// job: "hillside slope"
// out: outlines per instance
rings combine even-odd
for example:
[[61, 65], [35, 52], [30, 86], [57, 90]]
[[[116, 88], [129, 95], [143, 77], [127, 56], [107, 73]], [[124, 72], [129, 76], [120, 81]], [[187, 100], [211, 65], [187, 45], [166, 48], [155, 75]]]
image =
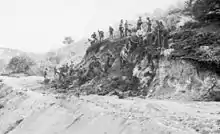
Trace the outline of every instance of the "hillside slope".
[[219, 100], [220, 94], [219, 62], [220, 52], [219, 46], [220, 42], [220, 37], [218, 33], [209, 31], [184, 27], [184, 28], [171, 33], [169, 37], [169, 49], [160, 50], [153, 44], [136, 48], [125, 57], [124, 62], [121, 62], [121, 55], [123, 51], [123, 47], [128, 43], [129, 39], [136, 40], [138, 39], [134, 36], [130, 38], [116, 39], [112, 41], [107, 39], [100, 43], [95, 44], [89, 47], [81, 62], [75, 67], [75, 74], [67, 78], [62, 85], [65, 85], [65, 88], [74, 89], [83, 93], [89, 94], [110, 95], [117, 95], [122, 97], [131, 96], [144, 96], [162, 98], [192, 100]]

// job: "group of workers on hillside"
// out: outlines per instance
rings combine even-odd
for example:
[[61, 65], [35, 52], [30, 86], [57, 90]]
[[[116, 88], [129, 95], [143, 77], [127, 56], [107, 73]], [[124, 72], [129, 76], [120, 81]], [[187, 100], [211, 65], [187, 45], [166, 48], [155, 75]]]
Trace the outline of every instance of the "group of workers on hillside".
[[[66, 80], [64, 79], [68, 76], [71, 76], [74, 72], [74, 67], [73, 69], [74, 65], [73, 61], [72, 60], [70, 64], [67, 63], [58, 68], [56, 67], [55, 66], [53, 71], [54, 73], [54, 77], [57, 77], [58, 75], [59, 80]], [[48, 71], [49, 71], [47, 67], [44, 72], [44, 78], [46, 79], [48, 75]]]
[[[144, 22], [142, 19], [142, 17], [139, 17], [138, 21], [137, 19], [136, 27], [133, 27], [133, 25], [128, 23], [127, 19], [126, 21], [125, 19], [125, 23], [123, 19], [122, 18], [119, 24], [119, 29], [118, 29], [120, 37], [121, 38], [132, 36], [132, 33], [136, 33], [134, 34], [139, 37], [142, 42], [149, 42], [146, 44], [152, 44], [154, 41], [157, 46], [161, 45], [164, 46], [162, 47], [167, 46], [168, 31], [165, 27], [162, 21], [156, 20], [155, 21], [156, 26], [153, 29], [152, 26], [152, 21], [148, 16]], [[114, 28], [111, 26], [109, 26], [109, 39], [113, 39], [114, 37]], [[92, 43], [90, 44], [97, 42], [98, 40], [96, 33], [95, 31], [91, 36], [93, 40], [88, 40]], [[99, 39], [101, 41], [103, 41], [104, 37], [104, 32], [99, 30], [98, 29]]]
[[73, 61], [72, 60], [70, 64], [67, 63], [58, 68], [54, 67], [54, 75], [55, 77], [58, 76], [59, 80], [66, 80], [64, 79], [68, 76], [72, 76], [72, 75], [74, 72], [74, 67], [73, 69], [74, 65]]
[[168, 44], [168, 39], [169, 31], [164, 25], [162, 21], [156, 20], [155, 19], [155, 23], [154, 27], [151, 26], [153, 26], [152, 22], [149, 17], [147, 17], [146, 22], [147, 28], [144, 27], [142, 22], [142, 25], [141, 22], [141, 16], [138, 21], [141, 23], [137, 23], [137, 31], [136, 35], [142, 40], [145, 45], [155, 45], [155, 47], [160, 48], [167, 48]]
[[[153, 25], [152, 20], [148, 17], [147, 16], [146, 21], [142, 21], [142, 17], [139, 17], [136, 23], [136, 26], [133, 27], [133, 25], [128, 23], [128, 21], [126, 20], [121, 19], [120, 24], [119, 22], [119, 27], [118, 31], [119, 31], [120, 38], [129, 37], [129, 38], [134, 36], [138, 38], [138, 42], [135, 43], [143, 46], [150, 45], [154, 45], [156, 49], [161, 48], [168, 48], [168, 39], [169, 31], [164, 25], [162, 21], [156, 20], [154, 22], [154, 28]], [[55, 66], [54, 71], [54, 75], [56, 76], [58, 75], [60, 80], [63, 80], [68, 75], [72, 76], [70, 75], [74, 72], [73, 67], [74, 64], [71, 62], [70, 66], [69, 64], [64, 65], [58, 69]], [[98, 42], [96, 41], [100, 41], [100, 42], [104, 40], [104, 33], [102, 30], [98, 30], [98, 37], [95, 31], [91, 36], [92, 40], [88, 40], [92, 43], [90, 44]], [[109, 26], [109, 38], [112, 39], [114, 38], [114, 28], [111, 26]], [[125, 49], [128, 54], [130, 52], [131, 46], [130, 47], [127, 43], [122, 50], [123, 54], [121, 55], [126, 55], [124, 51]], [[44, 74], [45, 79], [46, 78], [48, 69], [47, 69]], [[134, 42], [131, 38], [130, 42], [131, 41], [130, 45]]]
[[126, 20], [124, 24], [123, 18], [120, 22], [119, 26], [120, 38], [127, 37], [129, 33], [130, 34], [131, 33], [131, 29], [128, 27], [133, 25], [129, 24], [127, 20]]
[[[92, 42], [95, 43], [99, 40], [100, 42], [104, 40], [104, 32], [102, 30], [98, 30], [98, 34], [99, 36], [97, 36], [96, 32], [93, 32], [92, 36], [91, 34], [91, 38], [94, 40], [91, 41], [92, 40], [88, 40]], [[99, 37], [99, 39], [97, 38]]]

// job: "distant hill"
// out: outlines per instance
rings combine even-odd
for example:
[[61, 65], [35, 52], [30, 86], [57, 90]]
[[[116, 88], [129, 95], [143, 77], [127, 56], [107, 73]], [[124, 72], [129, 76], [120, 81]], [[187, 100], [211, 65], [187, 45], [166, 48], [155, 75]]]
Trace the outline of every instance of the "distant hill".
[[10, 60], [12, 57], [22, 55], [27, 55], [35, 60], [42, 60], [44, 58], [44, 54], [35, 54], [35, 53], [20, 51], [22, 50], [8, 48], [0, 47], [0, 59], [2, 59], [6, 61]]
[[24, 52], [20, 50], [8, 48], [0, 47], [0, 73], [1, 71], [7, 64], [12, 57], [22, 55], [26, 55], [32, 58], [33, 60], [38, 61], [43, 60], [45, 59], [45, 55], [43, 54], [37, 54], [28, 52]]
[[6, 61], [10, 60], [12, 57], [24, 54], [26, 53], [19, 50], [7, 48], [0, 47], [0, 59], [2, 59]]

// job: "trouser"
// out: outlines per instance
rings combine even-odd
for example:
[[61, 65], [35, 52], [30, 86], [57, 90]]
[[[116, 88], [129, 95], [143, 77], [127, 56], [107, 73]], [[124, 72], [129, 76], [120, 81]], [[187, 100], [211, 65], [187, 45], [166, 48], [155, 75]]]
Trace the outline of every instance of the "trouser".
[[141, 30], [141, 26], [137, 26], [137, 30]]
[[71, 77], [74, 71], [72, 69], [69, 71], [69, 74]]
[[137, 48], [138, 44], [137, 43], [133, 43], [129, 42], [131, 43], [130, 53], [131, 53]]
[[125, 36], [128, 36], [129, 29], [127, 27], [125, 30]]
[[60, 73], [59, 76], [59, 80], [62, 80], [60, 81], [64, 80], [65, 76], [63, 73]]
[[101, 37], [100, 35], [100, 41], [104, 40], [103, 39], [102, 35]]
[[162, 46], [162, 37], [161, 32], [158, 32], [156, 38], [156, 47], [157, 47], [161, 48]]
[[147, 36], [146, 40], [145, 41], [145, 45], [148, 46], [152, 45], [153, 39], [152, 34], [150, 32]]
[[121, 38], [124, 37], [124, 32], [122, 31], [120, 31], [120, 36]]
[[113, 32], [110, 32], [110, 38], [113, 39]]
[[163, 44], [165, 49], [168, 49], [169, 45], [168, 47], [168, 39], [167, 35], [165, 35], [163, 40]]
[[138, 37], [138, 42], [139, 46], [143, 46], [143, 37], [141, 36]]
[[98, 38], [93, 38], [93, 42], [92, 40], [91, 44], [96, 43], [97, 39]]
[[58, 72], [54, 72], [54, 77], [56, 77], [57, 73]]
[[148, 26], [147, 32], [151, 32], [152, 31], [151, 27]]

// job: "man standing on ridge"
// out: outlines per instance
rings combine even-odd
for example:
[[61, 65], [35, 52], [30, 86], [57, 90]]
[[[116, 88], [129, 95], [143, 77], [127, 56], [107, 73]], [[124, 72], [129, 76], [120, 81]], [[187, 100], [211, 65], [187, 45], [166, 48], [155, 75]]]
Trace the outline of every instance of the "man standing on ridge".
[[137, 22], [137, 30], [141, 30], [141, 29], [142, 23], [143, 25], [142, 19], [140, 16]]
[[48, 70], [49, 69], [45, 68], [44, 73], [44, 79], [46, 79], [48, 74]]
[[55, 65], [54, 70], [54, 76], [55, 78], [58, 73], [58, 71]]
[[131, 32], [129, 28], [129, 25], [132, 25], [127, 23], [129, 22], [126, 20], [124, 25], [125, 29], [125, 37], [129, 36], [128, 35], [128, 31], [130, 33]]
[[110, 39], [113, 39], [113, 34], [114, 30], [111, 25], [110, 27], [109, 25], [109, 33]]
[[159, 49], [161, 49], [162, 45], [162, 26], [159, 20], [156, 20], [156, 24], [155, 31], [156, 39], [155, 37], [156, 41], [155, 39], [156, 45], [156, 47]]
[[120, 38], [123, 38], [124, 36], [124, 29], [123, 24], [123, 20], [122, 18], [119, 26]]
[[100, 42], [103, 41], [104, 37], [104, 32], [102, 30], [98, 30], [98, 31]]
[[152, 31], [152, 27], [151, 29], [152, 23], [149, 17], [147, 17], [147, 31], [148, 33]]
[[71, 76], [73, 74], [74, 70], [73, 67], [74, 69], [74, 64], [72, 60], [69, 68], [69, 75]]
[[160, 27], [159, 25], [160, 31], [160, 39], [161, 37], [160, 41], [161, 43], [160, 47], [163, 48], [164, 48], [164, 36], [165, 26], [164, 26], [162, 21], [159, 21], [159, 23]]
[[138, 42], [139, 46], [142, 46], [143, 44], [144, 31], [140, 29], [136, 32], [136, 36], [138, 37]]
[[91, 35], [91, 39], [92, 37], [95, 43], [97, 40], [97, 36], [95, 32]]
[[163, 36], [164, 36], [163, 44], [165, 49], [168, 49], [169, 47], [168, 43], [169, 31], [166, 27], [164, 30]]

